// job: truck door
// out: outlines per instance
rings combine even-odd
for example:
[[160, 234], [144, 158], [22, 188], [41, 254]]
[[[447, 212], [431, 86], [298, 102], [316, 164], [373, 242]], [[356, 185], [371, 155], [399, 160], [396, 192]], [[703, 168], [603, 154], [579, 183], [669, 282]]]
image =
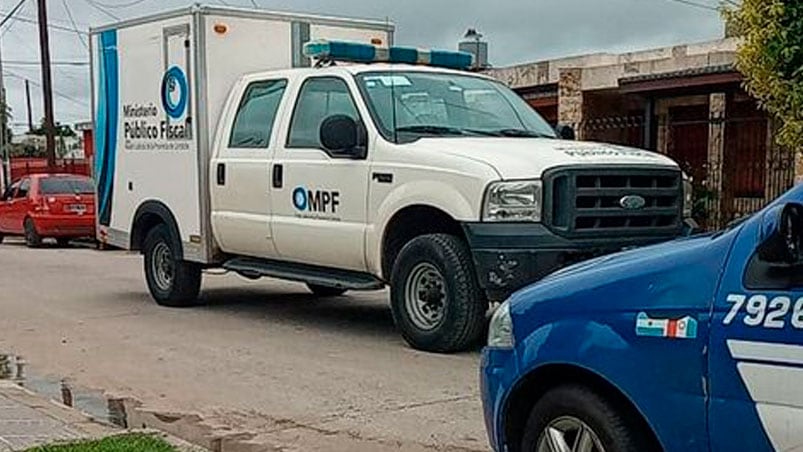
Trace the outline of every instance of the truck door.
[[282, 258], [290, 261], [362, 271], [366, 269], [364, 246], [369, 166], [368, 160], [331, 155], [321, 147], [319, 136], [321, 123], [328, 117], [334, 115], [347, 115], [358, 121], [361, 119], [352, 89], [344, 78], [328, 76], [306, 78], [299, 89], [286, 140], [283, 146], [277, 150], [273, 166], [273, 232], [278, 251]]
[[[760, 221], [747, 224], [736, 240], [725, 270], [719, 291], [716, 295], [711, 328], [709, 365], [710, 389], [709, 421], [712, 450], [791, 450], [803, 444], [803, 268], [766, 271], [770, 268], [757, 254]], [[797, 275], [789, 278], [789, 271]]]
[[271, 79], [251, 82], [242, 90], [233, 119], [223, 131], [223, 136], [218, 140], [219, 149], [211, 165], [212, 224], [215, 235], [222, 249], [230, 253], [269, 258], [277, 256], [271, 231], [271, 195], [270, 162], [278, 141], [273, 131], [276, 118], [282, 103], [287, 85], [286, 79]]

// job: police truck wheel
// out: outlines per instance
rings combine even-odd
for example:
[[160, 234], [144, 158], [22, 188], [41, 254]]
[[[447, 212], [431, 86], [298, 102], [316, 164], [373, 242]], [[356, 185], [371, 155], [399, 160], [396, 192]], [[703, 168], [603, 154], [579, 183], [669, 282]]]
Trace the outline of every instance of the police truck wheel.
[[345, 289], [341, 289], [333, 287], [316, 285], [317, 284], [307, 284], [307, 286], [311, 292], [315, 295], [319, 297], [335, 297], [343, 295], [346, 291]]
[[652, 450], [648, 441], [633, 420], [633, 416], [629, 416], [606, 399], [590, 389], [580, 385], [564, 385], [548, 391], [534, 406], [527, 422], [521, 447], [521, 452], [548, 452], [568, 450], [582, 452], [631, 452]]
[[476, 343], [483, 329], [488, 303], [477, 281], [470, 252], [464, 242], [455, 236], [444, 234], [431, 234], [415, 238], [402, 248], [394, 265], [391, 278], [391, 302], [393, 318], [404, 339], [414, 348], [434, 352], [454, 352], [463, 350]]
[[24, 222], [24, 236], [27, 247], [32, 248], [36, 248], [42, 246], [42, 239], [36, 230], [35, 226], [33, 222], [30, 218], [26, 218]]
[[159, 305], [174, 307], [184, 307], [196, 304], [201, 284], [201, 269], [199, 265], [181, 260], [176, 243], [177, 238], [173, 238], [166, 226], [160, 225], [151, 230], [146, 237], [144, 245], [144, 269], [148, 286], [152, 296]]

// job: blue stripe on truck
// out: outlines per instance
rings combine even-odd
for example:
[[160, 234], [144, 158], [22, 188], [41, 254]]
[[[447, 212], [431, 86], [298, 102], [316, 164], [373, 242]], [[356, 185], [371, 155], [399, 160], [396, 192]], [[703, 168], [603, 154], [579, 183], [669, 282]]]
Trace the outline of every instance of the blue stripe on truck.
[[117, 139], [118, 118], [119, 110], [119, 64], [117, 50], [117, 34], [115, 29], [100, 33], [100, 51], [98, 104], [96, 121], [97, 127], [96, 162], [96, 176], [98, 191], [98, 220], [101, 225], [110, 226]]

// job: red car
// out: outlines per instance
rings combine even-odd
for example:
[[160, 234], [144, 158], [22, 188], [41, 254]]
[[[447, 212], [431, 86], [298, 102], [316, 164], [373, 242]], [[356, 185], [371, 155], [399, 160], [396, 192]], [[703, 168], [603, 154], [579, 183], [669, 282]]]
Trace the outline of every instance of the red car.
[[35, 174], [23, 178], [8, 187], [0, 200], [0, 243], [6, 235], [23, 235], [28, 247], [36, 247], [41, 245], [43, 238], [55, 238], [60, 245], [66, 245], [71, 239], [82, 238], [95, 238], [95, 188], [91, 179], [83, 176], [64, 174]]

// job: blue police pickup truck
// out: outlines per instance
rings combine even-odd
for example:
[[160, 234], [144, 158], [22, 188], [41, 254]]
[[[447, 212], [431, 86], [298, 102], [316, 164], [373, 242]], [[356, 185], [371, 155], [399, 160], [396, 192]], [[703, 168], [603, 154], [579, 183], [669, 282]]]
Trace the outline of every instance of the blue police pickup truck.
[[495, 451], [732, 451], [803, 450], [803, 186], [798, 186], [752, 217], [721, 232], [610, 255], [566, 268], [513, 295], [495, 312], [490, 326], [488, 347], [483, 351], [481, 381], [486, 424]]

